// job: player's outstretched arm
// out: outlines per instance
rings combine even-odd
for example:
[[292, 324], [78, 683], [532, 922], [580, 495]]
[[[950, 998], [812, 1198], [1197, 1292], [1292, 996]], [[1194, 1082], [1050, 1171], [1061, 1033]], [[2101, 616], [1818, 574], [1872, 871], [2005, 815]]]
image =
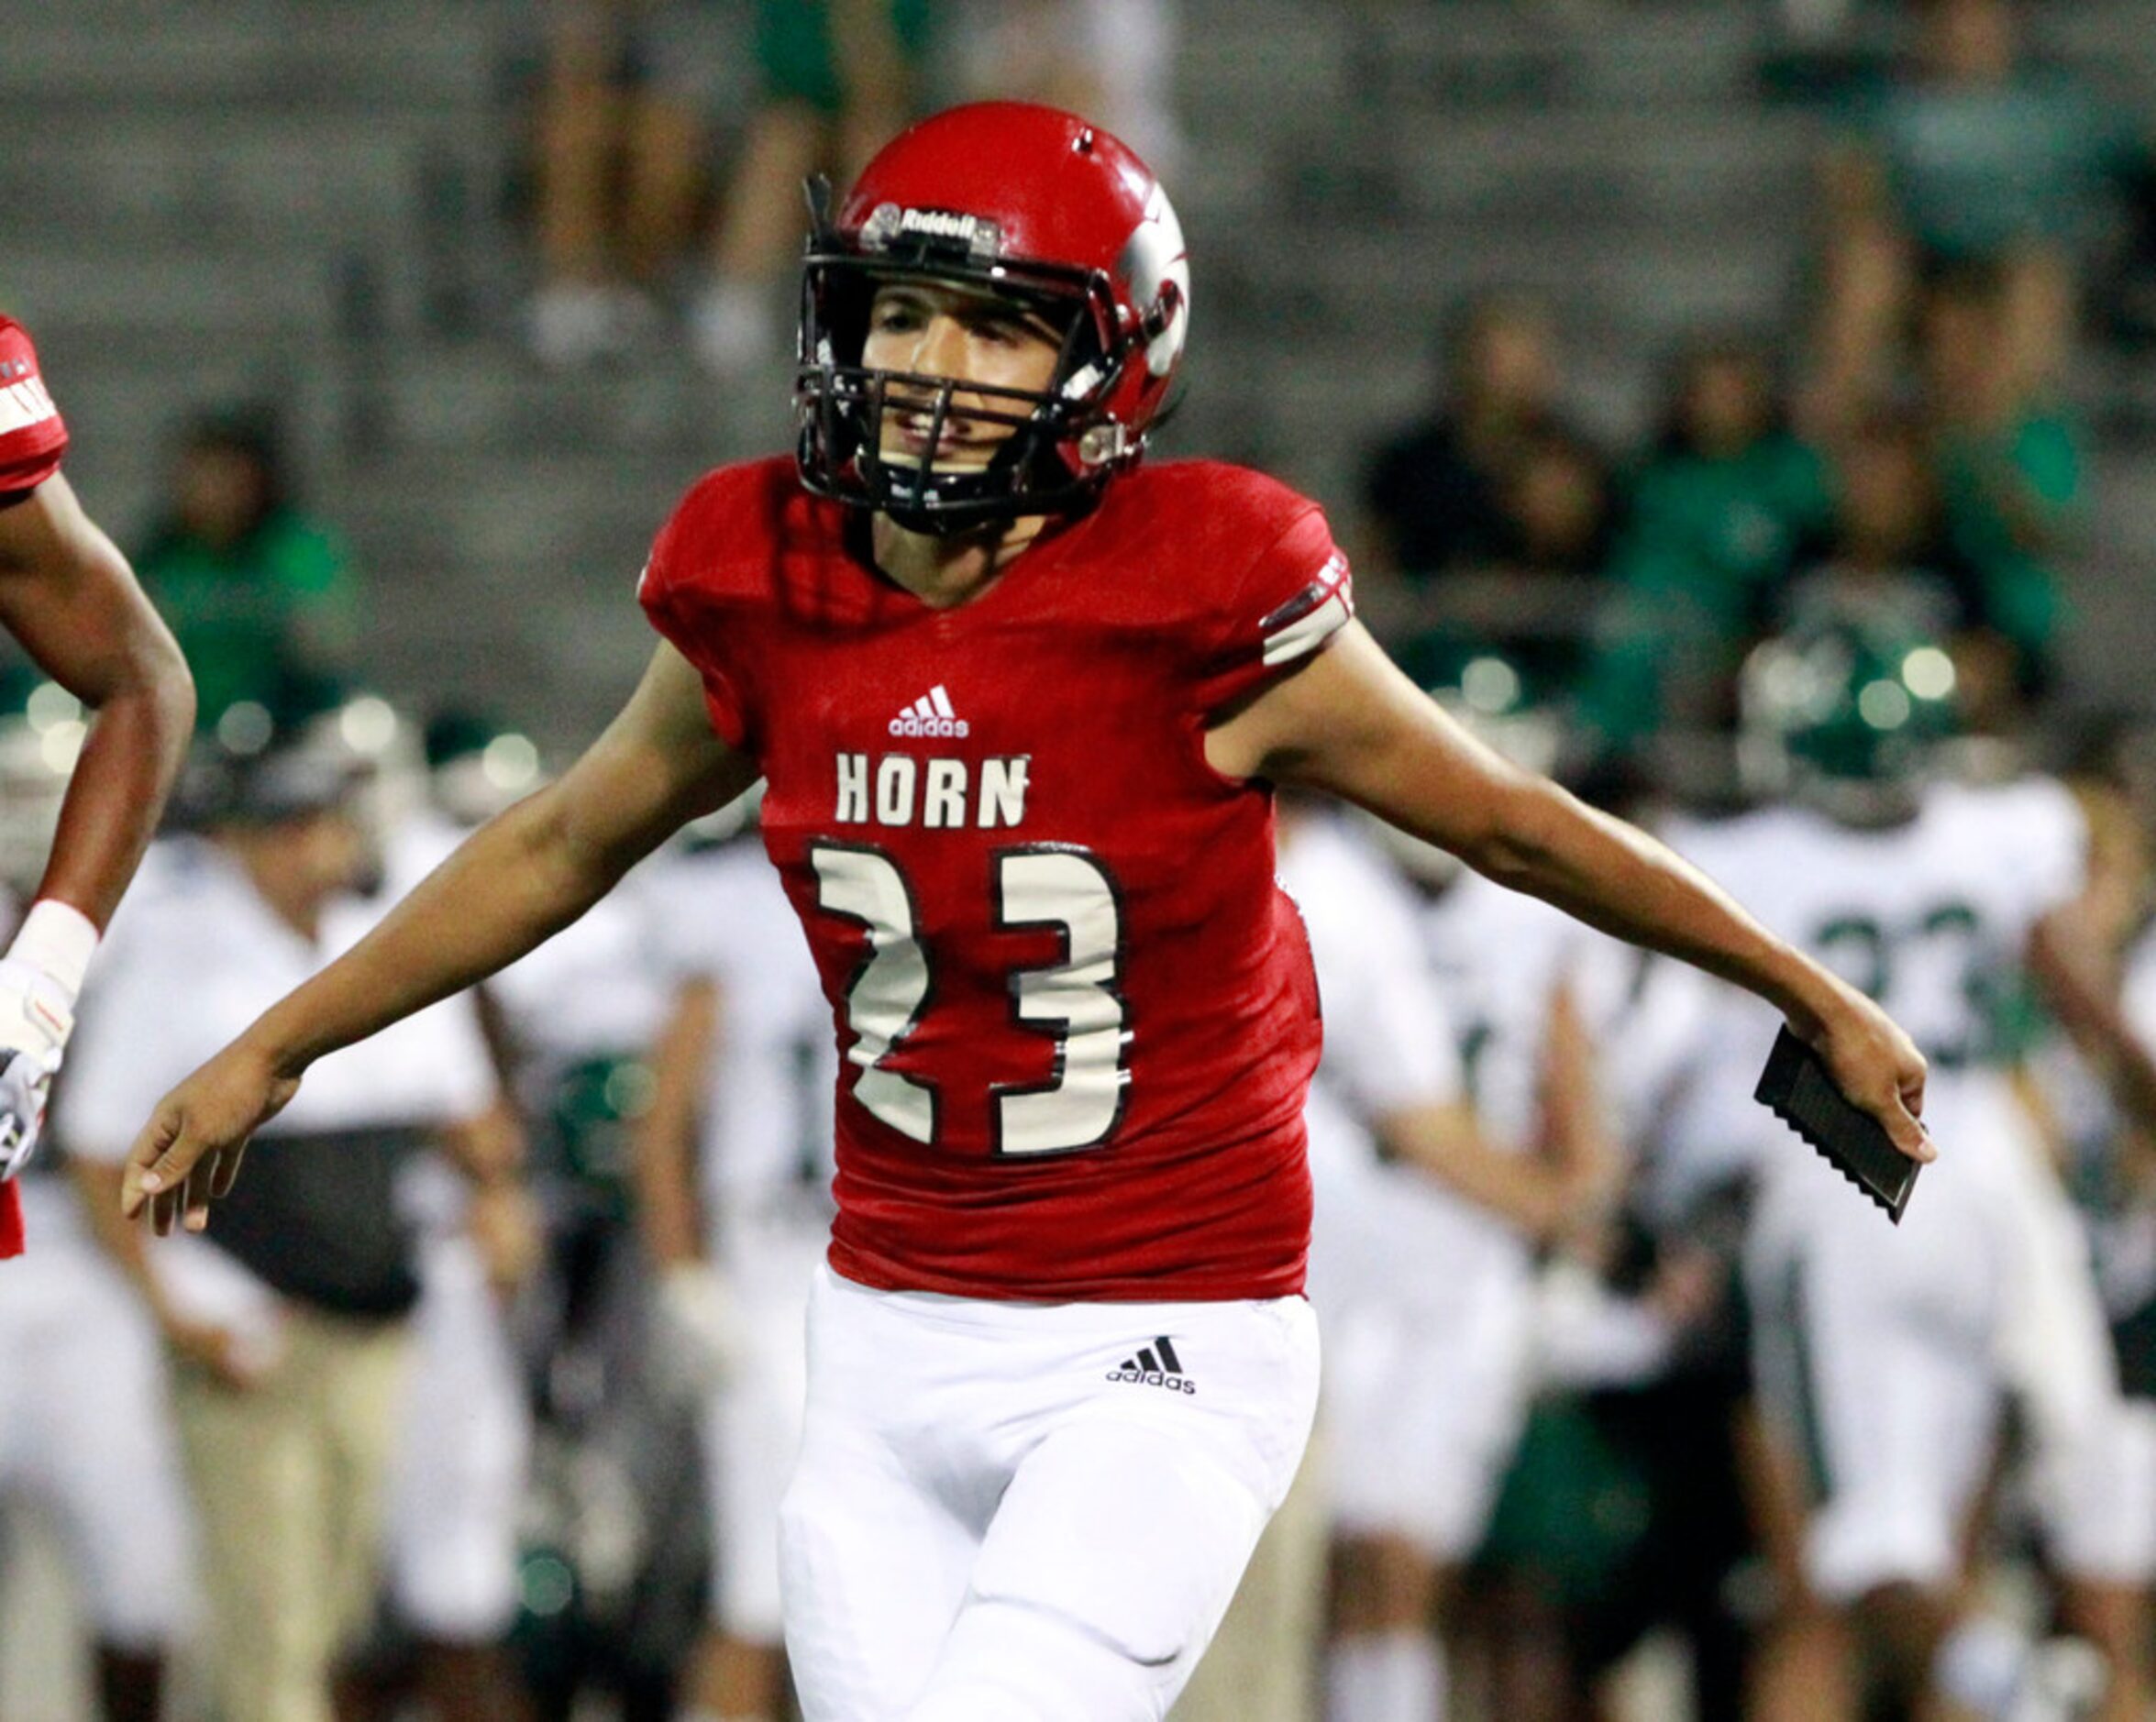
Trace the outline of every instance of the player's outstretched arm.
[[64, 476], [56, 474], [0, 510], [0, 624], [17, 638], [39, 667], [95, 713], [65, 797], [56, 838], [37, 897], [68, 904], [101, 928], [107, 922], [150, 839], [186, 749], [194, 717], [193, 685], [178, 646], [143, 594], [125, 557], [83, 511]]
[[1645, 833], [1582, 804], [1555, 784], [1510, 765], [1470, 735], [1395, 667], [1359, 624], [1350, 624], [1321, 652], [1207, 733], [1207, 759], [1222, 775], [1300, 784], [1340, 795], [1418, 837], [1443, 846], [1498, 883], [1536, 895], [1606, 933], [1693, 963], [1769, 1000], [1821, 1055], [1841, 1091], [1877, 1119], [1902, 1153], [1928, 1161], [1935, 1153], [1919, 1122], [1926, 1065], [1911, 1041], [1875, 1004], [1759, 925], [1708, 878]]
[[264, 1013], [240, 1038], [182, 1082], [157, 1108], [129, 1151], [122, 1198], [127, 1214], [147, 1210], [160, 1235], [182, 1219], [195, 1230], [206, 1224], [208, 1200], [228, 1191], [249, 1135], [289, 1102], [309, 1064], [493, 973], [577, 918], [680, 824], [732, 799], [754, 781], [756, 767], [712, 732], [697, 671], [669, 646], [661, 645], [636, 693], [612, 724], [563, 777], [479, 829], [358, 944]]

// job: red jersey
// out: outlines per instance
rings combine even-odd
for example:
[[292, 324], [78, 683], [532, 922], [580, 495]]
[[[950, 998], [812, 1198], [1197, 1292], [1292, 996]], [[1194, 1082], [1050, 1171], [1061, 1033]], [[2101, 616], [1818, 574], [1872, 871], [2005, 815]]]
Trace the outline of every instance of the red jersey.
[[26, 331], [12, 319], [0, 315], [0, 496], [32, 489], [57, 471], [69, 439], [66, 427], [41, 378], [35, 350]]
[[1217, 775], [1203, 756], [1208, 722], [1326, 640], [1353, 613], [1347, 569], [1315, 504], [1258, 474], [1209, 462], [1144, 468], [1114, 480], [1093, 512], [1035, 544], [986, 592], [938, 612], [876, 572], [855, 548], [865, 521], [802, 490], [790, 459], [719, 469], [694, 488], [659, 535], [639, 591], [654, 624], [701, 672], [714, 727], [762, 767], [764, 841], [804, 926], [840, 1035], [833, 1268], [873, 1287], [1030, 1300], [1224, 1299], [1289, 1295], [1301, 1287], [1310, 1215], [1301, 1108], [1321, 1046], [1315, 980], [1299, 915], [1275, 881], [1271, 793]]

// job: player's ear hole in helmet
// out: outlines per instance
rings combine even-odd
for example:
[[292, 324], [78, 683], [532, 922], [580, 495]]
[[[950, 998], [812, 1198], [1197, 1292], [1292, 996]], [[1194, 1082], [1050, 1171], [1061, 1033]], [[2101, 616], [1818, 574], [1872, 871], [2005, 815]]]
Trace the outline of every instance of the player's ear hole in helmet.
[[[804, 265], [796, 395], [802, 480], [812, 492], [886, 513], [911, 529], [950, 534], [1031, 515], [1078, 513], [1091, 504], [1112, 476], [1136, 463], [1161, 414], [1187, 336], [1190, 284], [1181, 228], [1164, 192], [1138, 157], [1118, 140], [1076, 116], [1027, 104], [990, 103], [955, 108], [915, 126], [880, 151], [835, 212], [823, 182], [810, 182], [812, 229]], [[1039, 319], [1060, 341], [1053, 370], [1043, 389], [1007, 388], [870, 368], [862, 361], [877, 289], [905, 281], [990, 295]], [[924, 447], [936, 449], [960, 394], [965, 420], [1005, 431], [987, 462], [964, 469], [885, 458], [884, 414], [895, 406], [925, 425]]]

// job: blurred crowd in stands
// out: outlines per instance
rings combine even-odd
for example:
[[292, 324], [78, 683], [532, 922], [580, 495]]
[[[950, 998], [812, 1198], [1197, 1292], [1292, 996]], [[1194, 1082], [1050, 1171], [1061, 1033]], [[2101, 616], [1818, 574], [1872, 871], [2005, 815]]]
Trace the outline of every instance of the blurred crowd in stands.
[[713, 28], [713, 7], [697, 0], [555, 0], [547, 10], [537, 102], [536, 214], [542, 271], [527, 331], [535, 352], [548, 364], [575, 364], [655, 337], [669, 304], [680, 310], [694, 359], [720, 377], [737, 376], [785, 346], [802, 216], [802, 182], [819, 171], [841, 184], [914, 113], [972, 94], [1045, 101], [1095, 116], [1172, 180], [1175, 142], [1164, 85], [1172, 65], [1174, 7], [1160, 0], [757, 0], [749, 45], [754, 65], [754, 102], [721, 186], [707, 186], [708, 138], [699, 91], [683, 87], [682, 32]]
[[1509, 634], [1551, 694], [1572, 702], [1587, 753], [1635, 756], [1663, 732], [1727, 731], [1734, 717], [1734, 672], [1747, 647], [1826, 593], [1907, 603], [1951, 639], [1963, 720], [1985, 734], [2014, 731], [2055, 685], [2064, 618], [2061, 567], [2082, 546], [2087, 511], [2084, 436], [2072, 387], [2095, 279], [2150, 219], [2149, 136], [2070, 76], [2032, 60], [2012, 0], [1909, 0], [1897, 52], [1866, 58], [1847, 40], [1865, 7], [1791, 3], [1785, 9], [1794, 48], [1776, 75], [1800, 84], [1823, 115], [1812, 282], [1801, 327], [1708, 331], [1668, 361], [1651, 443], [1636, 454], [1602, 449], [1571, 417], [1563, 322], [1555, 306], [1499, 290], [1464, 308], [1439, 348], [1436, 407], [1376, 452], [1365, 475], [1359, 571], [1366, 614], [1414, 663]]
[[[434, 1040], [469, 1063], [418, 1098], [392, 1096], [417, 1058], [304, 1130], [345, 1152], [353, 1130], [402, 1154], [419, 1127], [454, 1148], [417, 1186], [365, 1193], [420, 1240], [364, 1286], [321, 1283], [259, 1239], [248, 1283], [160, 1288], [107, 1223], [59, 1221], [0, 1280], [0, 1314], [47, 1295], [132, 1374], [124, 1405], [151, 1421], [132, 1524], [73, 1536], [107, 1722], [185, 1714], [206, 1684], [234, 1722], [323, 1716], [356, 1716], [569, 1717], [581, 1694], [606, 1689], [624, 1717], [775, 1722], [788, 1711], [760, 1535], [791, 1364], [768, 1354], [796, 1275], [781, 1231], [824, 1223], [830, 1022], [813, 985], [751, 936], [785, 922], [742, 815], [691, 835]], [[1619, 451], [1587, 428], [1569, 386], [1565, 307], [1496, 282], [1434, 334], [1428, 415], [1372, 433], [1362, 495], [1327, 499], [1353, 539], [1362, 612], [1404, 666], [1499, 746], [1636, 812], [1653, 788], [1718, 811], [1761, 797], [1739, 769], [1747, 665], [1827, 618], [1847, 640], [1894, 640], [1897, 708], [1851, 720], [1874, 744], [1927, 701], [1950, 703], [1965, 767], [1996, 781], [2036, 758], [2073, 769], [2083, 856], [2055, 888], [2082, 978], [2156, 1046], [2155, 756], [2140, 712], [2078, 738], [2042, 727], [2059, 690], [2064, 579], [2091, 504], [2073, 385], [2094, 282], [2153, 213], [2141, 130], [2027, 51], [2012, 0], [1780, 0], [1785, 39], [1766, 71], [1823, 112], [1813, 282], [1801, 327], [1708, 331], [1667, 359], [1645, 446]], [[1408, 1328], [1461, 1330], [1462, 1398], [1415, 1422], [1415, 1350], [1375, 1316], [1328, 1336], [1329, 1363], [1447, 1453], [1426, 1523], [1408, 1477], [1322, 1479], [1288, 1509], [1182, 1716], [1353, 1722], [1616, 1717], [2138, 1716], [2148, 1701], [2156, 1535], [2156, 1420], [2117, 1471], [2151, 1493], [2095, 1507], [2147, 1521], [2130, 1554], [2062, 1568], [2005, 1440], [1963, 1480], [1953, 1616], [1843, 1614], [1809, 1589], [1803, 1490], [1777, 1486], [1748, 1394], [1759, 1336], [1807, 1330], [1761, 1297], [1742, 1184], [1669, 1147], [1651, 1076], [1682, 1067], [1749, 1099], [1751, 1053], [1659, 966], [1594, 956], [1524, 999], [1504, 992], [1540, 945], [1424, 855], [1399, 856], [1306, 813], [1288, 822], [1312, 890], [1400, 900], [1434, 954], [1389, 953], [1450, 998], [1459, 1068], [1359, 1120], [1395, 1161], [1390, 1128], [1509, 1067], [1519, 1113], [1483, 1120], [1554, 1165], [1578, 1207], [1538, 1220], [1446, 1218], [1498, 1301], [1412, 1306]], [[751, 38], [757, 99], [714, 177], [700, 93], [676, 49], [706, 12], [695, 0], [549, 0], [534, 112], [534, 286], [519, 337], [549, 368], [670, 342], [721, 379], [745, 376], [786, 350], [804, 174], [843, 175], [923, 104], [976, 93], [1042, 97], [1098, 115], [1175, 181], [1174, 0], [758, 0]], [[465, 826], [536, 780], [536, 751], [510, 727], [460, 710], [401, 712], [365, 693], [367, 583], [333, 526], [310, 516], [270, 414], [220, 409], [178, 435], [168, 509], [129, 548], [198, 679], [206, 756], [116, 940], [69, 1083], [166, 1039], [175, 949], [196, 993], [252, 999], [341, 947]], [[2102, 1073], [2064, 1076], [2066, 1035], [2018, 972], [2003, 981], [2020, 1026], [1998, 1054], [2095, 1242], [2126, 1391], [2156, 1385], [2150, 1122]], [[272, 1538], [260, 1499], [187, 1496], [206, 1442], [326, 1452], [339, 1486], [389, 1493], [377, 1511]], [[193, 1549], [243, 1595], [307, 1594], [309, 1641], [225, 1646], [244, 1665], [167, 1682], [162, 1658], [200, 1633], [182, 1572]], [[113, 1101], [55, 1102], [69, 1173], [97, 1207], [151, 1077], [114, 1075]], [[327, 1385], [355, 1309], [411, 1339], [421, 1396]], [[98, 1537], [149, 1547], [160, 1554], [107, 1584]], [[69, 1492], [66, 1464], [13, 1475], [0, 1439], [0, 1484]], [[1373, 1451], [1345, 1409], [1320, 1442]], [[0, 1364], [0, 1435], [28, 1390]], [[1902, 46], [1882, 60], [1859, 27], [1885, 17]], [[50, 690], [8, 721], [50, 734]], [[18, 777], [0, 772], [0, 816], [28, 806]], [[111, 1395], [58, 1373], [38, 1393]], [[1379, 1256], [1397, 1279], [1452, 1271]], [[1876, 1221], [1845, 1187], [1847, 1228]]]
[[[1498, 282], [1459, 307], [1431, 344], [1431, 408], [1415, 425], [1376, 426], [1359, 494], [1322, 498], [1354, 544], [1365, 617], [1426, 682], [1484, 646], [1511, 653], [1535, 698], [1560, 700], [1578, 728], [1566, 759], [1644, 763], [1664, 735], [1727, 733], [1742, 652], [1820, 592], [1893, 591], [1952, 637], [1963, 719], [1981, 733], [2010, 732], [2055, 689], [2066, 613], [2061, 568], [2084, 545], [2090, 506], [2081, 376], [2091, 330], [2141, 336], [2118, 274], [2156, 235], [2156, 163], [2141, 124], [2030, 50], [2015, 0], [1778, 0], [1761, 78], [1820, 114], [1815, 206], [1790, 214], [1817, 231], [1802, 315], [1792, 326], [1702, 329], [1677, 352], [1630, 357], [1662, 368], [1643, 438], [1622, 446], [1573, 398], [1566, 304]], [[628, 350], [680, 351], [720, 379], [746, 382], [788, 351], [804, 178], [845, 175], [913, 112], [987, 93], [1078, 106], [1131, 139], [1173, 185], [1180, 140], [1170, 98], [1178, 22], [1172, 0], [553, 0], [539, 11], [530, 87], [529, 213], [535, 267], [520, 332], [537, 359], [568, 371]], [[337, 535], [294, 508], [271, 414], [241, 407], [186, 427], [167, 516], [140, 546], [146, 579], [198, 663], [207, 723], [231, 703], [273, 635], [310, 670], [353, 668], [359, 595]], [[715, 114], [714, 77], [743, 98]]]

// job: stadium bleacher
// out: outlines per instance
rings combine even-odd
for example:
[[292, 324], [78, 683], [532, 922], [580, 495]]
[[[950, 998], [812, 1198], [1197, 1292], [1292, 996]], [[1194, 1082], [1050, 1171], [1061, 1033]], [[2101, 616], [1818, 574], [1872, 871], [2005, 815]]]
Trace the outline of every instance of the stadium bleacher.
[[[150, 510], [167, 431], [189, 406], [247, 393], [283, 403], [318, 510], [348, 528], [375, 586], [374, 655], [392, 690], [457, 685], [524, 712], [554, 742], [580, 737], [609, 710], [647, 645], [624, 594], [656, 522], [697, 469], [784, 440], [786, 357], [724, 395], [672, 343], [616, 366], [562, 377], [538, 371], [514, 340], [530, 248], [510, 208], [521, 120], [509, 72], [528, 9], [503, 0], [415, 0], [363, 9], [238, 0], [170, 8], [148, 0], [76, 0], [15, 39], [0, 66], [0, 196], [8, 214], [0, 295], [33, 324], [80, 434], [75, 473], [123, 533]], [[1500, 281], [1544, 288], [1565, 314], [1580, 411], [1620, 444], [1639, 435], [1656, 364], [1676, 337], [1705, 326], [1786, 326], [1802, 293], [1815, 116], [1761, 94], [1762, 10], [1692, 0], [1187, 0], [1177, 90], [1191, 148], [1175, 189], [1200, 269], [1188, 405], [1168, 446], [1258, 460], [1351, 514], [1362, 450], [1425, 398], [1434, 320], [1463, 289]], [[2097, 539], [2075, 578], [2081, 682], [2096, 693], [2130, 690], [2130, 668], [2107, 657], [2156, 563], [2156, 485], [2116, 443], [2099, 451]], [[2156, 43], [2135, 0], [2052, 0], [2035, 8], [2039, 44], [2117, 90], [2156, 80]], [[2096, 353], [2084, 365], [2084, 403], [2101, 423], [2156, 419], [2156, 363]], [[738, 26], [741, 7], [713, 6], [713, 31]]]

